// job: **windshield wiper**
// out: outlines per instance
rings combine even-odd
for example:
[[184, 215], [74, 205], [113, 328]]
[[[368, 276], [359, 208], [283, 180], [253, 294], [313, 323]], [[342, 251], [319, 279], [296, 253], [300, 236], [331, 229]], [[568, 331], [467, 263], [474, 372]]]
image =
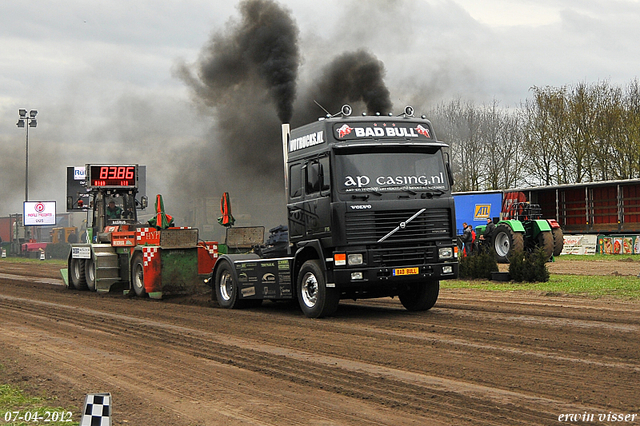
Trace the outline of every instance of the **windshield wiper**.
[[430, 196], [437, 195], [441, 195], [445, 194], [445, 191], [439, 188], [429, 187], [422, 189], [425, 191], [422, 195], [423, 198]]
[[376, 190], [371, 189], [367, 191], [363, 194], [354, 194], [352, 195], [352, 199], [355, 199], [360, 198], [364, 200], [367, 200], [370, 196], [370, 194], [374, 194], [378, 196], [382, 196], [383, 194], [380, 192]]

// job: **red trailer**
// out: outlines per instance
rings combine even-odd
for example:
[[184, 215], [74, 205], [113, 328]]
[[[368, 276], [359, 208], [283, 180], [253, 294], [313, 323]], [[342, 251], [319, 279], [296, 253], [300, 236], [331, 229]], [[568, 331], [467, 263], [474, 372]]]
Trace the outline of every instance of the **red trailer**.
[[548, 218], [555, 218], [566, 234], [631, 234], [640, 233], [640, 179], [608, 181], [562, 185], [516, 189], [505, 191], [505, 195], [512, 193], [522, 193], [527, 201], [540, 205], [543, 217]]

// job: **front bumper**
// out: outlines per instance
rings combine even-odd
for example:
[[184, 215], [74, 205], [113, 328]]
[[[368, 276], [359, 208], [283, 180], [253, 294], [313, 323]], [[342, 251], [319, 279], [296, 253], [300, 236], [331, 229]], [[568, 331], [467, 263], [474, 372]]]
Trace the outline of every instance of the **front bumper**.
[[416, 265], [408, 265], [401, 267], [359, 267], [353, 266], [346, 268], [334, 268], [332, 272], [334, 281], [337, 285], [343, 288], [348, 287], [376, 286], [386, 283], [403, 283], [428, 280], [437, 280], [454, 279], [458, 277], [458, 262], [441, 262], [439, 263]]

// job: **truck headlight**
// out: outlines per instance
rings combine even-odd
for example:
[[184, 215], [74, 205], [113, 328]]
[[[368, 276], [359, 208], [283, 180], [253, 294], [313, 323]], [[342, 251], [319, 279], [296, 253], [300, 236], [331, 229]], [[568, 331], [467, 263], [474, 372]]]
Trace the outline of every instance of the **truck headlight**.
[[359, 253], [355, 254], [349, 254], [348, 257], [348, 264], [351, 265], [362, 265], [363, 263], [363, 254]]
[[453, 248], [451, 247], [442, 247], [444, 248], [440, 248], [438, 252], [439, 258], [440, 259], [449, 259], [453, 257]]

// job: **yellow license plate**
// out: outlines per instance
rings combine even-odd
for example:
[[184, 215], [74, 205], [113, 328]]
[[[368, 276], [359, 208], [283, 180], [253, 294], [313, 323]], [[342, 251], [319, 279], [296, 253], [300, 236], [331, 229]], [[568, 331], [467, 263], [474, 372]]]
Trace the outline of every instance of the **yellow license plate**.
[[395, 276], [410, 275], [414, 275], [419, 274], [419, 268], [415, 267], [416, 268], [402, 268], [394, 269], [393, 274]]

